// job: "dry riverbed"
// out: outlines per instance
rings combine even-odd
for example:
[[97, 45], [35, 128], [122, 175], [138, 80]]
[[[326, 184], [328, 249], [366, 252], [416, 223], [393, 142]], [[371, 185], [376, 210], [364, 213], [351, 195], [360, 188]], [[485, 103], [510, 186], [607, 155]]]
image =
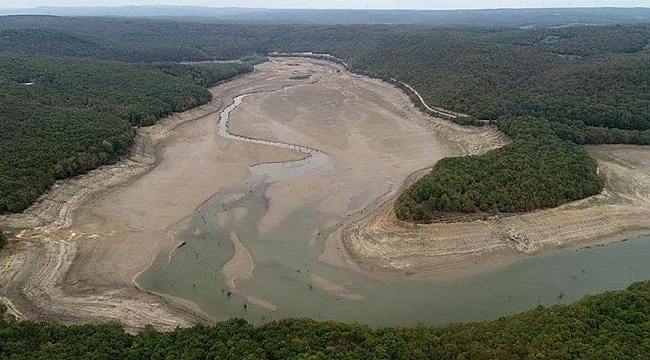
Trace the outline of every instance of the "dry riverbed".
[[[165, 119], [155, 126], [139, 129], [132, 157], [115, 165], [102, 168], [80, 177], [59, 182], [25, 213], [0, 217], [0, 227], [15, 228], [19, 239], [10, 242], [0, 258], [0, 293], [16, 316], [69, 323], [119, 321], [134, 330], [150, 323], [164, 330], [212, 319], [190, 301], [140, 290], [135, 280], [160, 253], [170, 257], [181, 243], [175, 236], [202, 204], [220, 190], [249, 181], [253, 165], [304, 159], [306, 154], [290, 149], [219, 136], [219, 112], [241, 94], [250, 94], [230, 113], [229, 132], [240, 136], [298, 145], [328, 154], [328, 165], [298, 177], [274, 181], [265, 192], [269, 206], [256, 226], [261, 236], [277, 230], [290, 215], [309, 205], [320, 217], [320, 228], [344, 224], [327, 238], [320, 261], [329, 265], [349, 267], [386, 276], [457, 271], [505, 263], [514, 255], [533, 253], [548, 245], [560, 246], [577, 242], [619, 238], [622, 231], [646, 231], [649, 218], [650, 159], [640, 147], [591, 147], [608, 184], [603, 194], [555, 209], [506, 218], [455, 224], [412, 225], [398, 222], [391, 211], [392, 200], [406, 178], [444, 157], [482, 153], [508, 142], [496, 129], [463, 127], [421, 114], [401, 90], [380, 81], [350, 74], [340, 67], [323, 61], [284, 57], [257, 66], [254, 73], [211, 89], [215, 99], [206, 106]], [[255, 276], [257, 254], [246, 246], [249, 240], [234, 232], [235, 254], [219, 272], [236, 293], [240, 282]], [[355, 302], [365, 299], [351, 285], [336, 283], [323, 274], [309, 274], [314, 289], [328, 296]], [[248, 210], [240, 208], [216, 220], [222, 225], [242, 220]], [[277, 306], [267, 300], [242, 293], [252, 305], [274, 310]], [[318, 232], [304, 239], [305, 246], [314, 246]]]

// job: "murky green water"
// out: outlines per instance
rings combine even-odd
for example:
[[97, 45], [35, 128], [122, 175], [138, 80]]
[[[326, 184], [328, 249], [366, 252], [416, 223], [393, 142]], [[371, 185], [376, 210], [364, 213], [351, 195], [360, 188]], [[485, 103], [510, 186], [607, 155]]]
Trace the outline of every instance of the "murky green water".
[[[308, 244], [312, 231], [319, 227], [319, 216], [310, 205], [293, 214], [278, 228], [262, 236], [257, 231], [257, 224], [266, 210], [267, 202], [264, 194], [267, 184], [259, 180], [248, 185], [226, 189], [207, 202], [189, 222], [187, 228], [178, 237], [187, 243], [170, 256], [164, 254], [137, 280], [144, 288], [189, 299], [217, 318], [240, 317], [257, 322], [289, 316], [350, 321], [373, 324], [433, 324], [494, 318], [543, 305], [572, 302], [584, 295], [628, 287], [632, 282], [650, 278], [650, 262], [646, 260], [650, 251], [650, 238], [645, 237], [604, 246], [556, 251], [526, 258], [512, 265], [483, 274], [442, 281], [411, 280], [381, 281], [347, 270], [327, 266], [316, 261], [326, 237], [333, 229], [321, 229], [315, 245]], [[236, 294], [232, 294], [219, 270], [232, 256], [234, 251], [229, 231], [235, 231], [256, 262], [251, 279], [236, 282], [240, 293], [274, 303], [278, 307], [275, 312], [248, 304], [247, 300]], [[322, 292], [310, 285], [309, 273], [316, 273], [334, 282], [350, 285], [364, 300], [350, 302]], [[231, 212], [228, 226], [219, 228], [216, 218], [219, 212]], [[246, 207], [249, 212], [241, 220], [234, 221], [233, 208]], [[222, 198], [237, 193], [246, 195], [235, 202], [223, 205]]]
[[[316, 211], [316, 204], [307, 205], [288, 216], [280, 226], [262, 235], [257, 230], [257, 225], [267, 210], [268, 204], [265, 193], [269, 183], [281, 179], [290, 179], [327, 164], [327, 155], [312, 149], [304, 148], [311, 158], [286, 164], [260, 165], [250, 169], [254, 175], [244, 184], [224, 189], [212, 197], [184, 224], [176, 239], [186, 243], [171, 254], [160, 254], [151, 267], [136, 280], [143, 288], [188, 299], [216, 318], [241, 317], [253, 322], [261, 322], [289, 316], [394, 325], [435, 324], [495, 318], [540, 306], [574, 301], [585, 295], [626, 287], [633, 282], [650, 278], [650, 237], [643, 237], [606, 246], [560, 250], [525, 258], [509, 266], [477, 275], [445, 280], [424, 280], [402, 279], [394, 281], [380, 281], [349, 270], [331, 267], [315, 260], [322, 251], [325, 240], [339, 225], [323, 228], [324, 217]], [[254, 260], [256, 267], [248, 280], [237, 280], [237, 294], [231, 292], [220, 270], [233, 255], [234, 247], [230, 237], [231, 232], [235, 232]], [[336, 283], [345, 285], [363, 300], [350, 301], [319, 291], [310, 278], [310, 274], [316, 274]], [[224, 137], [244, 141], [251, 141], [226, 133], [227, 114], [242, 102], [243, 96], [226, 109], [222, 121]], [[263, 300], [276, 306], [276, 311], [253, 305], [243, 295]], [[236, 208], [246, 208], [245, 217], [236, 217]], [[313, 244], [308, 244], [314, 233], [319, 234]], [[285, 146], [280, 143], [268, 142], [272, 146]]]

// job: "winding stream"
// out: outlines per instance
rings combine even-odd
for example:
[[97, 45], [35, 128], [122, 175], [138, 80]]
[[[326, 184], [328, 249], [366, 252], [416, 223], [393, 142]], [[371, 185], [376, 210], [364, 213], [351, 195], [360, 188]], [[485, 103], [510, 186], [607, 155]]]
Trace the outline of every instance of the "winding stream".
[[[316, 209], [316, 204], [307, 204], [288, 216], [280, 226], [264, 234], [258, 232], [257, 225], [268, 209], [267, 188], [275, 181], [298, 177], [321, 169], [329, 163], [328, 155], [318, 150], [295, 145], [240, 136], [228, 132], [229, 114], [244, 102], [246, 95], [235, 97], [233, 104], [221, 111], [218, 135], [230, 139], [297, 150], [306, 155], [305, 159], [290, 162], [259, 164], [250, 168], [252, 176], [243, 183], [223, 189], [215, 194], [198, 209], [196, 213], [177, 227], [174, 237], [183, 244], [171, 254], [160, 254], [149, 269], [136, 280], [145, 289], [188, 299], [217, 319], [241, 317], [253, 322], [262, 322], [289, 316], [395, 325], [430, 324], [489, 319], [530, 309], [537, 306], [571, 302], [587, 294], [624, 288], [633, 282], [650, 277], [650, 265], [645, 254], [650, 253], [650, 241], [644, 238], [579, 249], [564, 249], [521, 259], [509, 266], [477, 275], [453, 279], [427, 280], [403, 278], [392, 281], [382, 281], [345, 269], [332, 267], [316, 260], [328, 236], [340, 227], [342, 222], [322, 229], [321, 215]], [[254, 266], [235, 279], [227, 279], [222, 270], [236, 252], [233, 233], [241, 244], [240, 249], [252, 259]]]
[[258, 164], [249, 168], [253, 175], [266, 176], [266, 181], [270, 182], [295, 178], [323, 167], [329, 163], [329, 157], [324, 153], [318, 150], [298, 145], [253, 138], [232, 134], [228, 132], [228, 121], [231, 112], [243, 103], [243, 99], [250, 94], [244, 94], [234, 98], [234, 102], [223, 110], [220, 115], [219, 128], [218, 135], [224, 138], [251, 143], [269, 146], [275, 146], [300, 152], [306, 155], [304, 159], [293, 161]]

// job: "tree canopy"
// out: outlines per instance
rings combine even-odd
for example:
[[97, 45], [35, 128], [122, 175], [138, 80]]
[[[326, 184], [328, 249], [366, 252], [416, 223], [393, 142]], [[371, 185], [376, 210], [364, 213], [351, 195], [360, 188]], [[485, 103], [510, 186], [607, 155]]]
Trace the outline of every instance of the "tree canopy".
[[252, 325], [238, 318], [209, 325], [199, 325], [170, 332], [161, 332], [148, 328], [136, 335], [128, 334], [117, 324], [69, 326], [28, 321], [0, 320], [0, 359], [67, 359], [153, 359], [391, 359], [646, 359], [650, 351], [650, 282], [635, 283], [626, 290], [589, 296], [573, 304], [542, 307], [519, 314], [490, 321], [440, 326], [380, 327], [334, 322], [321, 322], [308, 319], [287, 319], [262, 325]]
[[447, 158], [440, 160], [427, 175], [406, 189], [399, 197], [395, 204], [395, 211], [399, 219], [426, 222], [445, 219], [448, 212], [472, 213], [477, 212], [524, 212], [542, 208], [548, 208], [599, 193], [603, 185], [596, 172], [597, 164], [584, 149], [572, 142], [561, 140], [553, 136], [543, 136], [533, 139], [523, 139], [519, 138], [502, 148], [491, 151], [483, 155]]
[[133, 126], [152, 125], [160, 118], [175, 112], [180, 112], [210, 101], [212, 95], [203, 87], [242, 73], [252, 71], [249, 64], [208, 64], [199, 66], [179, 65], [137, 65], [110, 61], [1, 55], [0, 60], [0, 91], [3, 95], [0, 109], [0, 212], [19, 211], [27, 207], [56, 180], [77, 175], [104, 164], [112, 163], [127, 153], [134, 134]]

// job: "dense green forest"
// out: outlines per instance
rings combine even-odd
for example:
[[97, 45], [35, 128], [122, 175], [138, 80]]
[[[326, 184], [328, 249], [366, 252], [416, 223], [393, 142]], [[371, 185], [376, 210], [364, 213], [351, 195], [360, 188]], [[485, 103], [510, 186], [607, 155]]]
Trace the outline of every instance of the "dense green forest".
[[232, 62], [234, 63], [207, 63], [192, 65], [191, 66], [177, 63], [166, 63], [154, 64], [153, 66], [166, 74], [173, 76], [204, 87], [212, 87], [226, 80], [230, 79], [234, 76], [253, 71], [253, 65], [247, 62], [243, 63]]
[[5, 55], [0, 57], [0, 91], [4, 95], [0, 105], [0, 133], [2, 137], [0, 144], [0, 212], [19, 211], [27, 207], [56, 180], [77, 175], [104, 164], [112, 163], [127, 153], [134, 134], [133, 126], [150, 125], [160, 118], [177, 111], [182, 111], [210, 101], [212, 95], [203, 87], [251, 70], [249, 64], [208, 64], [195, 66], [174, 64], [138, 65], [109, 61]]
[[492, 321], [441, 326], [391, 327], [371, 327], [363, 325], [332, 322], [319, 322], [307, 319], [288, 319], [261, 325], [251, 325], [242, 320], [233, 319], [208, 326], [201, 325], [166, 333], [158, 332], [150, 328], [134, 336], [125, 333], [119, 325], [93, 325], [71, 326], [25, 321], [0, 320], [0, 359], [153, 359], [400, 359], [646, 359], [650, 351], [650, 282], [635, 283], [626, 290], [589, 296], [573, 304], [544, 307]]
[[372, 26], [242, 25], [144, 20], [32, 17], [0, 17], [0, 50], [4, 52], [105, 58], [138, 62], [231, 59], [256, 53], [303, 51], [326, 52], [342, 58], [354, 69], [397, 78], [414, 86], [430, 104], [467, 113], [481, 119], [494, 119], [507, 114], [555, 117], [570, 120], [593, 119], [589, 125], [605, 125], [609, 127], [632, 128], [626, 121], [647, 117], [641, 109], [648, 106], [648, 52], [645, 48], [650, 38], [650, 25], [620, 26], [591, 26], [550, 29], [458, 28], [454, 29], [382, 25]]
[[[621, 143], [650, 145], [650, 25], [570, 26], [566, 27], [522, 29], [487, 27], [465, 27], [443, 28], [418, 26], [364, 25], [330, 26], [325, 25], [239, 24], [169, 21], [147, 19], [67, 18], [28, 16], [0, 17], [0, 52], [20, 54], [70, 56], [140, 62], [228, 59], [273, 52], [302, 52], [329, 53], [345, 60], [352, 71], [386, 79], [395, 78], [416, 88], [428, 104], [468, 114], [463, 123], [480, 123], [472, 119], [490, 120], [511, 136], [516, 127], [548, 127], [552, 130], [541, 140], [536, 136], [519, 137], [512, 145], [477, 158], [447, 160], [433, 173], [412, 189], [397, 202], [412, 210], [397, 212], [405, 219], [436, 219], [441, 211], [521, 211], [556, 205], [598, 192], [594, 163], [581, 149], [566, 143], [585, 144]], [[463, 188], [441, 190], [442, 168], [447, 179], [455, 177], [465, 179]], [[539, 184], [521, 196], [509, 194], [524, 189], [518, 182]], [[549, 191], [547, 184], [554, 181], [565, 186], [564, 192]], [[479, 168], [494, 169], [486, 184], [477, 185], [486, 173]], [[570, 155], [563, 159], [557, 151], [547, 150], [556, 145]], [[551, 172], [541, 161], [549, 161], [556, 170]], [[173, 67], [162, 70], [170, 74], [180, 75]], [[192, 79], [194, 74], [183, 73], [182, 77]], [[514, 204], [506, 196], [518, 199]]]
[[427, 222], [444, 219], [448, 212], [462, 212], [466, 213], [481, 212], [522, 212], [551, 207], [599, 193], [602, 189], [602, 182], [596, 172], [597, 164], [583, 148], [569, 141], [561, 140], [554, 136], [541, 136], [533, 139], [519, 138], [502, 148], [491, 151], [481, 156], [472, 156], [445, 158], [436, 163], [431, 172], [405, 190], [398, 198], [395, 204], [396, 215], [401, 219], [422, 222]]
[[93, 16], [139, 18], [158, 18], [205, 22], [284, 24], [306, 24], [321, 25], [386, 24], [438, 26], [469, 26], [534, 27], [569, 26], [573, 24], [630, 24], [647, 22], [650, 17], [650, 8], [638, 7], [634, 8], [614, 7], [586, 8], [549, 8], [503, 9], [447, 10], [413, 10], [339, 9], [280, 9], [246, 8], [225, 8], [205, 6], [159, 5], [129, 5], [123, 6], [70, 6], [63, 7], [51, 6], [24, 9], [16, 8], [0, 8], [0, 15], [23, 14], [66, 16]]
[[353, 70], [397, 78], [414, 86], [429, 104], [467, 113], [477, 118], [494, 120], [504, 115], [530, 115], [547, 117], [552, 121], [579, 121], [589, 125], [641, 130], [647, 129], [650, 74], [648, 43], [650, 39], [650, 25], [595, 26], [525, 29], [481, 28], [440, 28], [378, 25], [322, 26], [292, 25], [241, 25], [210, 23], [186, 23], [173, 21], [12, 16], [0, 18], [0, 52], [104, 58], [137, 62], [230, 59], [257, 53], [307, 51], [330, 53], [344, 59]]
[[[511, 113], [540, 116], [540, 111], [574, 120], [574, 116], [590, 116], [600, 108], [589, 111], [593, 104], [585, 103], [584, 99], [610, 101], [602, 108], [613, 107], [624, 115], [626, 111], [640, 112], [638, 105], [647, 105], [648, 83], [648, 52], [644, 49], [650, 39], [650, 25], [570, 27], [551, 29], [456, 28], [451, 29], [384, 25], [370, 26], [243, 25], [144, 20], [32, 17], [0, 17], [0, 52], [103, 58], [137, 62], [230, 59], [257, 53], [264, 54], [274, 51], [309, 51], [330, 53], [344, 59], [354, 69], [395, 77], [414, 86], [430, 104], [468, 113], [478, 118], [493, 119]], [[557, 99], [569, 100], [563, 102], [557, 107]], [[615, 103], [617, 99], [627, 101], [622, 104]], [[576, 95], [580, 101], [571, 101]]]

